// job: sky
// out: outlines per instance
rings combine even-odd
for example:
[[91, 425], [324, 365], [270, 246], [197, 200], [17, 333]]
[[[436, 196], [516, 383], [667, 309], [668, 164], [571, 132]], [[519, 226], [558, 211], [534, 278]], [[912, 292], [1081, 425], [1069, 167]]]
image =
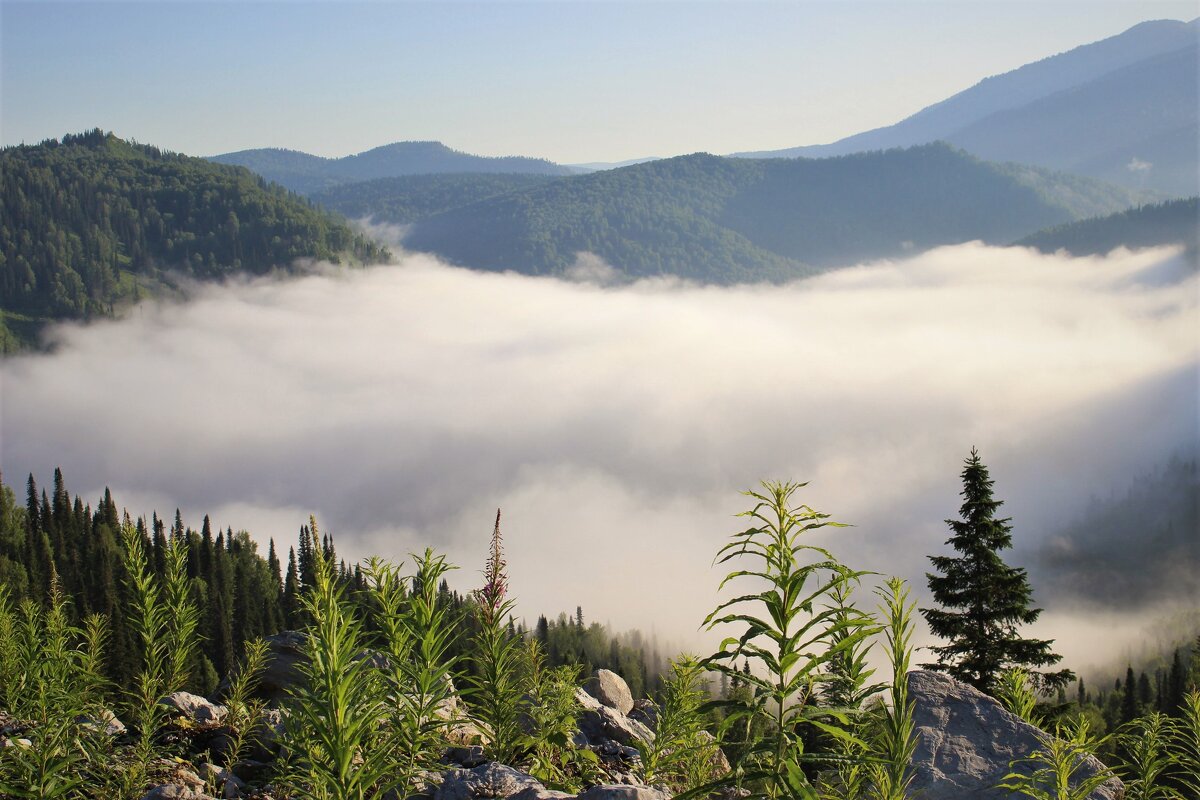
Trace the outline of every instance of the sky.
[[749, 504], [739, 493], [764, 479], [808, 481], [796, 499], [851, 525], [819, 540], [851, 566], [911, 580], [914, 597], [926, 605], [926, 555], [947, 551], [945, 519], [958, 513], [961, 462], [976, 445], [1014, 524], [1014, 548], [1005, 559], [1030, 569], [1035, 601], [1048, 610], [1031, 634], [1055, 639], [1076, 668], [1146, 642], [1200, 590], [1200, 553], [1185, 550], [1166, 566], [1147, 560], [1158, 509], [1146, 510], [1135, 529], [1120, 530], [1119, 570], [1141, 576], [1150, 593], [1121, 597], [1090, 580], [1082, 593], [1057, 591], [1041, 557], [1064, 529], [1176, 456], [1195, 459], [1200, 443], [1200, 276], [1169, 248], [1078, 259], [973, 243], [833, 272], [786, 286], [699, 287], [662, 279], [621, 286], [452, 269], [425, 255], [403, 255], [391, 266], [196, 287], [188, 303], [144, 304], [123, 319], [54, 329], [55, 351], [0, 361], [0, 462], [18, 493], [29, 472], [44, 486], [61, 466], [68, 488], [94, 504], [109, 486], [119, 506], [200, 527], [203, 517], [285, 547], [312, 513], [348, 560], [376, 554], [398, 559], [431, 545], [460, 567], [450, 582], [464, 592], [478, 585], [497, 506], [501, 508], [512, 590], [526, 619], [582, 607], [587, 618], [695, 646], [700, 623], [717, 599], [716, 549], [745, 524], [733, 516]]
[[564, 163], [611, 161], [703, 151], [721, 153], [822, 143], [897, 121], [986, 77], [1118, 33], [1143, 20], [1200, 16], [1196, 0], [861, 2], [854, 0], [799, 2], [477, 2], [20, 3], [0, 1], [0, 144], [31, 143], [100, 126], [127, 138], [198, 156], [258, 147], [286, 147], [326, 156], [342, 156], [399, 140], [435, 140], [476, 155], [532, 155]]

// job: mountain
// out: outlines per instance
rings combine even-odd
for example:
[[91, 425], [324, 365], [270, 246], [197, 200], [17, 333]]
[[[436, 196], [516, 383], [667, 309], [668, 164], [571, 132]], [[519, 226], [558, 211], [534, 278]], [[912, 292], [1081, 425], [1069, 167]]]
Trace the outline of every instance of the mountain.
[[1196, 194], [1197, 42], [1200, 21], [1157, 20], [1139, 24], [1119, 35], [1068, 51], [985, 80], [896, 124], [851, 136], [830, 144], [735, 154], [741, 157], [778, 158], [829, 156], [945, 140], [986, 159], [1021, 162], [1075, 171], [1135, 188], [1151, 188], [1176, 194]]
[[407, 248], [431, 252], [466, 267], [544, 274], [567, 273], [581, 252], [596, 254], [629, 278], [668, 274], [713, 284], [786, 279], [867, 259], [898, 256], [940, 245], [977, 239], [1003, 244], [1045, 227], [1123, 209], [1140, 201], [1139, 193], [1087, 179], [1024, 166], [990, 164], [941, 143], [919, 147], [825, 159], [737, 159], [697, 154], [567, 178], [452, 209], [417, 222], [404, 241]]
[[1197, 197], [1132, 208], [1112, 215], [1091, 218], [1037, 232], [1018, 241], [1017, 245], [1035, 248], [1043, 252], [1067, 251], [1077, 256], [1103, 254], [1122, 246], [1132, 249], [1165, 245], [1180, 244], [1187, 246], [1194, 261], [1200, 245], [1200, 210]]
[[438, 213], [500, 195], [542, 185], [558, 178], [554, 176], [525, 173], [502, 173], [492, 174], [474, 173], [411, 175], [340, 185], [318, 191], [309, 196], [313, 202], [352, 219], [370, 218], [375, 222], [409, 224]]
[[337, 159], [323, 158], [296, 151], [275, 148], [246, 150], [214, 156], [210, 160], [220, 163], [242, 166], [295, 192], [309, 194], [341, 184], [407, 175], [442, 173], [527, 173], [545, 175], [574, 175], [575, 170], [541, 159], [521, 157], [482, 157], [453, 150], [438, 142], [410, 142], [394, 143]]
[[110, 315], [119, 304], [179, 275], [199, 280], [218, 280], [237, 273], [263, 274], [278, 268], [289, 270], [297, 259], [368, 260], [381, 259], [386, 253], [349, 229], [345, 222], [245, 170], [127, 142], [99, 130], [0, 150], [0, 348], [29, 342], [40, 321]]

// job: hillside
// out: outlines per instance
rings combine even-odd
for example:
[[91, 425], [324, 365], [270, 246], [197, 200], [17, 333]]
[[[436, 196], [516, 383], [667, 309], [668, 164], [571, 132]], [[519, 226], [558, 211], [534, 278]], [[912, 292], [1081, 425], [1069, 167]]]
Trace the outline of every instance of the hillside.
[[408, 175], [446, 173], [519, 173], [545, 175], [573, 175], [574, 170], [543, 159], [512, 156], [506, 157], [483, 157], [453, 150], [438, 142], [410, 142], [393, 143], [341, 158], [323, 158], [296, 151], [274, 148], [246, 150], [214, 156], [209, 159], [218, 163], [242, 166], [293, 191], [303, 194], [310, 194], [342, 184]]
[[1067, 251], [1077, 256], [1103, 254], [1119, 247], [1137, 248], [1176, 244], [1187, 244], [1194, 260], [1200, 241], [1200, 210], [1197, 197], [1132, 208], [1112, 215], [1091, 218], [1037, 232], [1015, 243], [1021, 246], [1033, 247], [1043, 252]]
[[375, 221], [397, 224], [409, 224], [436, 214], [496, 196], [539, 186], [553, 180], [555, 176], [517, 173], [505, 174], [470, 173], [411, 175], [340, 185], [313, 193], [309, 198], [315, 203], [352, 219], [371, 218]]
[[[1024, 162], [1079, 172], [1136, 188], [1151, 188], [1178, 194], [1195, 194], [1196, 56], [1198, 21], [1157, 20], [1142, 23], [1118, 35], [1062, 53], [986, 79], [891, 126], [860, 133], [829, 144], [734, 154], [751, 158], [782, 158], [831, 156], [945, 140], [987, 159]], [[1124, 169], [1135, 160], [1156, 165], [1150, 172]]]
[[868, 259], [901, 255], [940, 245], [972, 240], [1005, 243], [1038, 229], [1128, 207], [1138, 201], [1137, 193], [1093, 181], [1026, 167], [989, 164], [941, 144], [821, 160], [748, 160], [697, 154], [564, 179], [447, 211], [416, 223], [404, 246], [435, 253], [462, 266], [555, 275], [568, 270], [580, 252], [595, 253], [630, 278], [666, 274], [714, 284], [785, 279]]
[[4, 348], [14, 345], [10, 337], [28, 342], [39, 321], [112, 314], [115, 306], [176, 275], [202, 280], [218, 280], [237, 273], [263, 274], [278, 268], [289, 270], [297, 259], [368, 260], [382, 258], [383, 251], [349, 229], [345, 223], [245, 170], [130, 143], [98, 131], [0, 150], [0, 307], [5, 313]]

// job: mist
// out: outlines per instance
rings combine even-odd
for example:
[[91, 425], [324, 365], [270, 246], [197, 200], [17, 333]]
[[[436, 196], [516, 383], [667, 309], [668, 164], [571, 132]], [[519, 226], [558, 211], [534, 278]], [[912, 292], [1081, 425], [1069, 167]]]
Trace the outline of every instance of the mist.
[[[5, 476], [18, 492], [28, 472], [42, 484], [61, 465], [69, 488], [94, 501], [107, 485], [132, 515], [181, 512], [192, 528], [208, 513], [214, 525], [249, 530], [264, 549], [269, 536], [285, 551], [311, 512], [348, 560], [376, 553], [397, 558], [431, 545], [461, 566], [450, 582], [461, 591], [477, 585], [495, 510], [500, 506], [513, 590], [527, 619], [582, 607], [588, 620], [636, 628], [688, 643], [717, 598], [713, 557], [749, 503], [739, 493], [765, 479], [807, 480], [797, 499], [852, 526], [820, 538], [851, 566], [906, 577], [924, 602], [926, 555], [945, 551], [946, 518], [958, 515], [961, 461], [977, 446], [1015, 528], [1010, 563], [1027, 565], [1056, 532], [1087, 512], [1090, 504], [1175, 456], [1194, 457], [1200, 442], [1200, 280], [1177, 250], [1162, 249], [1079, 259], [974, 243], [833, 272], [787, 286], [701, 287], [664, 279], [605, 286], [606, 266], [584, 257], [576, 281], [465, 271], [413, 254], [381, 267], [200, 288], [187, 303], [144, 304], [119, 321], [55, 327], [52, 353], [22, 356], [1, 363], [0, 455]], [[1098, 632], [1134, 642], [1148, 620], [1182, 598], [1177, 580], [1158, 595], [1077, 602], [1069, 593], [1038, 590], [1054, 574], [1034, 571], [1034, 597], [1054, 599], [1035, 632], [1059, 638], [1069, 660], [1094, 652]]]

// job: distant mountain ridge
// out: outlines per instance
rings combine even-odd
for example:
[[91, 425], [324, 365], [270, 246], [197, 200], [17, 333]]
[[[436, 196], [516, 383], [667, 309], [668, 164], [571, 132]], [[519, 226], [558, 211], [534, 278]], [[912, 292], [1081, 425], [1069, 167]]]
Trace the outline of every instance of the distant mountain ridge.
[[456, 151], [439, 142], [429, 141], [404, 141], [381, 146], [358, 154], [337, 158], [326, 158], [297, 151], [278, 148], [252, 149], [212, 156], [209, 160], [219, 163], [242, 166], [295, 192], [306, 195], [342, 184], [409, 175], [443, 173], [520, 173], [546, 175], [575, 175], [575, 170], [543, 159], [513, 156], [503, 157], [484, 157]]
[[974, 240], [1003, 244], [1043, 228], [1124, 209], [1145, 199], [1140, 193], [1088, 179], [1021, 165], [988, 163], [942, 143], [911, 148], [825, 159], [737, 159], [697, 154], [561, 179], [464, 205], [416, 221], [404, 242], [407, 248], [432, 252], [452, 262], [479, 269], [546, 274], [568, 274], [581, 251], [596, 254], [627, 278], [669, 274], [708, 283], [784, 280], [869, 259], [902, 256], [936, 246]]
[[1200, 209], [1197, 197], [1135, 207], [1107, 216], [1089, 218], [1036, 232], [1016, 242], [1017, 245], [1033, 247], [1043, 252], [1067, 251], [1076, 256], [1105, 254], [1120, 246], [1132, 249], [1177, 244], [1184, 245], [1192, 261], [1196, 262], [1200, 249]]
[[738, 157], [759, 158], [821, 157], [920, 144], [942, 139], [988, 160], [1015, 161], [1077, 172], [1137, 188], [1152, 188], [1184, 196], [1197, 193], [1197, 45], [1200, 21], [1159, 20], [1142, 23], [1116, 36], [1077, 48], [984, 80], [893, 125], [857, 134], [829, 144], [733, 154]]

